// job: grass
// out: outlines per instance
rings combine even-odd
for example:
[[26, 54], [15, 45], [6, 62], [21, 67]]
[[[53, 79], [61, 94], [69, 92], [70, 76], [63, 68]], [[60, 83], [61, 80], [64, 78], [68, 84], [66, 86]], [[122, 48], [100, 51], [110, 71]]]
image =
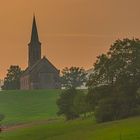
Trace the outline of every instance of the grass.
[[119, 121], [112, 122], [99, 124], [96, 124], [94, 120], [90, 119], [84, 120], [79, 120], [67, 122], [62, 121], [60, 122], [44, 125], [39, 125], [29, 128], [24, 128], [14, 131], [10, 132], [6, 132], [2, 134], [1, 135], [1, 139], [4, 140], [140, 140], [140, 117], [135, 117], [137, 118], [132, 118]]
[[40, 120], [49, 118], [56, 117], [57, 107], [56, 103], [56, 99], [58, 98], [60, 91], [61, 90], [35, 90], [31, 91], [1, 91], [0, 94], [0, 113], [5, 115], [5, 117], [6, 117], [2, 123], [4, 124], [13, 125], [13, 124], [27, 122], [36, 120]]
[[[82, 120], [69, 121], [67, 122], [60, 119], [60, 121], [55, 121], [48, 124], [34, 124], [30, 126], [5, 132], [1, 133], [0, 140], [140, 140], [140, 117], [134, 117], [136, 118], [131, 118], [119, 121], [109, 122], [108, 123], [96, 124], [95, 120], [91, 118], [90, 119]], [[56, 114], [57, 110], [56, 101], [61, 91], [59, 90], [37, 90], [33, 91], [4, 91], [0, 92], [0, 112], [6, 116], [5, 120], [3, 122], [4, 126], [6, 124], [11, 125], [19, 123], [27, 123], [33, 121], [46, 120], [49, 118], [53, 118], [57, 117]]]

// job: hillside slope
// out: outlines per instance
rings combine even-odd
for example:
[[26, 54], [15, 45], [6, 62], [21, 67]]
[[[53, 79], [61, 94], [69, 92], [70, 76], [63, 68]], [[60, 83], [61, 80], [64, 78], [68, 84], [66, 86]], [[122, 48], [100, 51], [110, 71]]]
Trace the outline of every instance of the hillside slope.
[[58, 122], [50, 124], [37, 125], [33, 127], [27, 128], [23, 128], [15, 131], [7, 132], [1, 134], [1, 139], [6, 140], [140, 140], [140, 117], [135, 117], [137, 118], [132, 118], [119, 121], [112, 122], [100, 124], [96, 124], [95, 121], [90, 119], [86, 120], [79, 120], [67, 122]]
[[0, 114], [4, 114], [5, 116], [5, 118], [3, 122], [2, 122], [3, 124], [14, 125], [12, 124], [27, 122], [36, 120], [45, 119], [49, 118], [56, 117], [57, 107], [56, 103], [56, 99], [58, 98], [60, 91], [60, 90], [34, 90], [32, 91], [1, 91], [0, 94]]

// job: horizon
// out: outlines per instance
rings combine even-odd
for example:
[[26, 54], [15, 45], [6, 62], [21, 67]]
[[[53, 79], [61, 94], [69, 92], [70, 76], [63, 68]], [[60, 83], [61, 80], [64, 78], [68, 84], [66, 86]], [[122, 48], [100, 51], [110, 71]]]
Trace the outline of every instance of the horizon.
[[27, 68], [28, 60], [28, 44], [30, 40], [33, 14], [35, 12], [40, 41], [42, 44], [42, 57], [45, 56], [59, 69], [62, 70], [63, 68], [73, 66], [82, 67], [86, 70], [92, 68], [97, 56], [101, 54], [106, 52], [114, 41], [119, 38], [134, 38], [132, 37], [140, 38], [140, 15], [139, 17], [140, 9], [139, 10], [140, 0], [121, 1], [121, 0], [115, 1], [117, 0], [73, 0], [69, 1], [61, 0], [58, 1], [54, 0], [40, 0], [33, 1], [35, 0], [28, 1], [22, 0], [19, 2], [18, 0], [14, 0], [9, 2], [5, 1], [1, 3], [0, 10], [1, 23], [0, 30], [1, 45], [0, 58], [0, 79], [4, 79], [5, 76], [10, 65], [19, 65], [23, 69]]

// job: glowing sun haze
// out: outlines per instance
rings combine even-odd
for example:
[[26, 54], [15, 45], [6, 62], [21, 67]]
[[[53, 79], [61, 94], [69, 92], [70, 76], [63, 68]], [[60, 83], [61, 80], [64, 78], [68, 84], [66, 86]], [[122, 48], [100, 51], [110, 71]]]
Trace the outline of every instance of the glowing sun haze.
[[76, 66], [83, 67], [87, 69], [92, 67], [98, 55], [107, 51], [107, 50], [114, 41], [119, 38], [130, 37], [140, 37], [140, 0], [1, 0], [0, 9], [0, 78], [3, 78], [5, 76], [7, 68], [11, 65], [20, 65], [24, 70], [27, 65], [28, 59], [27, 45], [30, 41], [33, 13], [35, 13], [37, 22], [39, 35], [42, 46], [42, 55], [46, 55], [46, 56], [57, 68], [62, 69], [65, 67]]

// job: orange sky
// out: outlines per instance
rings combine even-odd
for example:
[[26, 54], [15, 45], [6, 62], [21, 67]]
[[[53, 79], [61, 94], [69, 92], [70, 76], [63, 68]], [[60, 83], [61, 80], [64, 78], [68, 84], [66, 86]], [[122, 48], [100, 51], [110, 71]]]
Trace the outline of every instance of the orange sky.
[[40, 40], [42, 43], [42, 55], [46, 55], [46, 56], [57, 68], [61, 69], [67, 66], [78, 66], [83, 67], [86, 69], [91, 68], [96, 59], [96, 56], [106, 51], [112, 43], [112, 42], [118, 38], [129, 37], [140, 37], [140, 0], [1, 0], [0, 7], [0, 78], [4, 77], [7, 69], [11, 64], [15, 65], [15, 64], [19, 65], [24, 69], [27, 65], [27, 45], [30, 39], [31, 29], [33, 13], [35, 12], [37, 21]]

